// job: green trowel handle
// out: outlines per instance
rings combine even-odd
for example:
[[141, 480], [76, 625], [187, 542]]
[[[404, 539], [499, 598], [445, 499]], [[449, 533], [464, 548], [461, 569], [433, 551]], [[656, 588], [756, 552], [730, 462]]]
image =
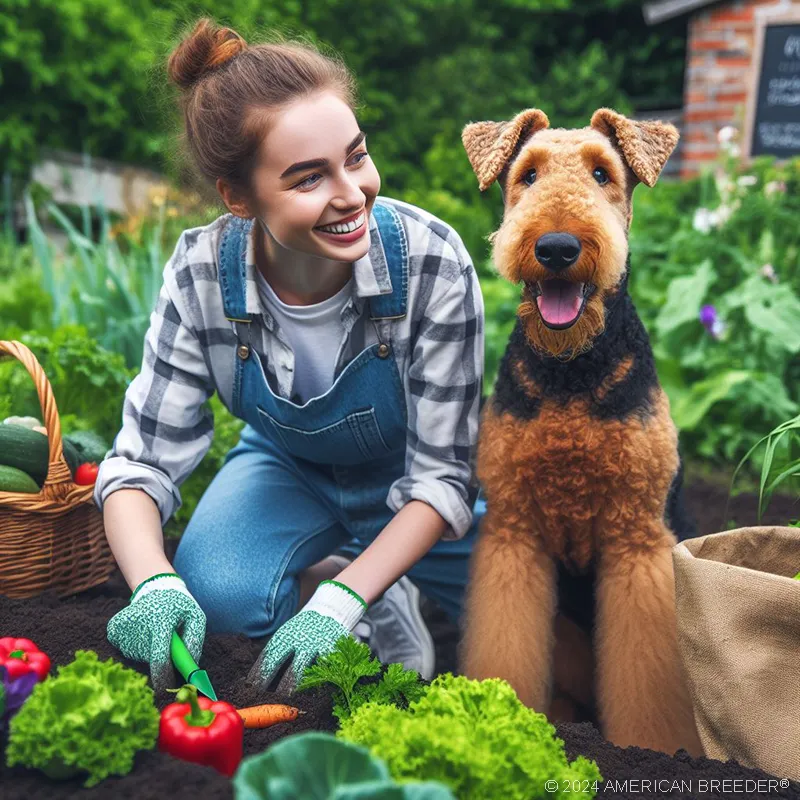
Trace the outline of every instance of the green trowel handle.
[[171, 641], [171, 656], [175, 666], [184, 679], [188, 681], [192, 673], [199, 669], [196, 663], [180, 637], [177, 633], [173, 631]]

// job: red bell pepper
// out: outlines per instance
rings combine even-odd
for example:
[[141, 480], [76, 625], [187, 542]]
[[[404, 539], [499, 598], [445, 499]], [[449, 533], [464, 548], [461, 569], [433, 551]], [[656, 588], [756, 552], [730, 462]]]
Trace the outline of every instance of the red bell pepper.
[[36, 673], [39, 681], [43, 681], [48, 675], [51, 664], [49, 657], [39, 649], [35, 643], [29, 639], [23, 638], [4, 637], [0, 639], [0, 665], [5, 666], [10, 680], [15, 679], [30, 672]]
[[198, 697], [197, 688], [189, 683], [177, 690], [176, 702], [165, 707], [161, 712], [158, 745], [160, 750], [180, 759], [213, 767], [226, 776], [232, 777], [243, 757], [243, 744], [244, 724], [235, 707], [225, 701], [212, 701], [205, 697]]

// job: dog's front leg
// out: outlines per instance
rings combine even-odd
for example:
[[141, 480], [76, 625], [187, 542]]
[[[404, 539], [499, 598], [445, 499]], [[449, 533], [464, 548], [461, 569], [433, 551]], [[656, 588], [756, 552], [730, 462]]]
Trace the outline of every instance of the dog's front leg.
[[[598, 712], [603, 735], [620, 747], [635, 745], [673, 754], [680, 747], [695, 755], [702, 755], [703, 751], [697, 734], [685, 676], [678, 650], [673, 569], [671, 551], [675, 538], [664, 525], [656, 522], [650, 526], [655, 530], [645, 538], [651, 543], [625, 548], [612, 547], [604, 550], [598, 563], [596, 591], [596, 647]], [[620, 536], [619, 542], [630, 537]]]
[[524, 704], [543, 713], [549, 707], [552, 679], [552, 657], [554, 645], [554, 617], [557, 600], [555, 564], [532, 531], [514, 529], [508, 522], [509, 516], [498, 514], [489, 507], [481, 525], [479, 537], [471, 558], [470, 576], [465, 599], [465, 630], [459, 649], [460, 671], [472, 679], [495, 677], [507, 679]]

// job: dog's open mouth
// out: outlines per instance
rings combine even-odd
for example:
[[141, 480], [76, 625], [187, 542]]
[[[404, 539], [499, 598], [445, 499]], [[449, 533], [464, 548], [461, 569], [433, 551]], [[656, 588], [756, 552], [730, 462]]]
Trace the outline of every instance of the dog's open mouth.
[[542, 281], [529, 283], [528, 286], [536, 302], [539, 312], [544, 323], [549, 328], [559, 330], [568, 328], [575, 324], [583, 313], [587, 300], [596, 288], [592, 283], [586, 283], [574, 282], [558, 278], [553, 278]]

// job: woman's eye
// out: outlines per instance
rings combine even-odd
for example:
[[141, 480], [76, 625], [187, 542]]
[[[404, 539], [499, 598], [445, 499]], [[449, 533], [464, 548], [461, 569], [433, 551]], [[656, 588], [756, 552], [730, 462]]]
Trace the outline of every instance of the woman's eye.
[[606, 170], [601, 167], [596, 167], [593, 171], [592, 175], [599, 185], [603, 185], [609, 182], [610, 178]]
[[364, 162], [368, 156], [368, 153], [365, 151], [361, 151], [355, 154], [354, 153], [354, 158], [359, 156], [363, 157], [354, 162], [357, 166], [358, 165]]
[[537, 176], [537, 172], [535, 168], [529, 170], [524, 173], [522, 177], [522, 181], [526, 184], [530, 186], [535, 182]]
[[316, 181], [312, 182], [313, 179], [322, 177], [318, 173], [314, 173], [299, 183], [293, 188], [310, 188], [316, 184]]

